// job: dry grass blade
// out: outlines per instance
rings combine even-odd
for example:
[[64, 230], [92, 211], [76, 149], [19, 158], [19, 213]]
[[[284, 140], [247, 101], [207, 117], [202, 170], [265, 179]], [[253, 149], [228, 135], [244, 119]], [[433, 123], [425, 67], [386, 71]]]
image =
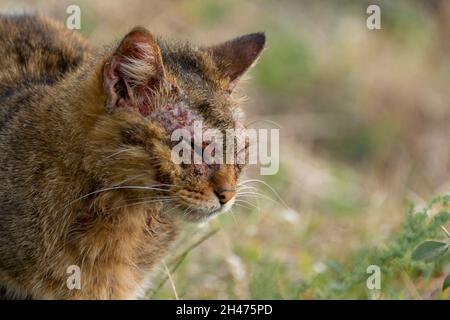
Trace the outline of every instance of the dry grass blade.
[[220, 230], [220, 227], [214, 227], [189, 245], [180, 253], [169, 260], [168, 265], [164, 264], [167, 269], [164, 275], [153, 288], [146, 292], [146, 298], [152, 298], [164, 285], [169, 280], [169, 275], [174, 273], [178, 268], [184, 260], [189, 253], [205, 241], [210, 238]]

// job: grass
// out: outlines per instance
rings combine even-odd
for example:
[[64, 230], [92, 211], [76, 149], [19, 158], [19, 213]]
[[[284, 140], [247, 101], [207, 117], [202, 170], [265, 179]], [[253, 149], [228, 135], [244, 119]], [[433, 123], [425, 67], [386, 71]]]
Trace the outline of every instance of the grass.
[[[329, 259], [319, 266], [315, 266], [317, 274], [310, 273], [307, 277], [294, 280], [288, 276], [290, 266], [270, 256], [247, 251], [243, 248], [237, 251], [244, 260], [257, 260], [258, 263], [252, 265], [248, 282], [248, 299], [365, 299], [373, 297], [371, 292], [367, 289], [366, 282], [369, 276], [367, 268], [372, 265], [380, 266], [382, 279], [381, 297], [385, 299], [414, 298], [420, 297], [418, 289], [409, 287], [414, 279], [431, 283], [437, 278], [443, 278], [444, 260], [437, 263], [428, 263], [418, 262], [411, 258], [411, 253], [420, 243], [428, 239], [439, 239], [445, 236], [441, 228], [450, 219], [449, 202], [450, 196], [436, 198], [426, 207], [420, 210], [409, 209], [406, 215], [404, 223], [400, 231], [376, 247], [365, 247], [352, 253], [341, 262]], [[175, 272], [180, 265], [180, 256], [184, 259], [196, 247], [202, 242], [218, 232], [217, 226], [209, 228], [200, 239], [188, 245], [181, 254], [172, 259], [172, 265], [171, 272]], [[170, 278], [166, 273], [156, 289], [149, 293], [149, 297], [164, 298], [170, 297], [170, 292], [164, 291], [161, 286]], [[446, 293], [439, 292], [439, 288], [435, 288], [435, 297], [449, 297]]]

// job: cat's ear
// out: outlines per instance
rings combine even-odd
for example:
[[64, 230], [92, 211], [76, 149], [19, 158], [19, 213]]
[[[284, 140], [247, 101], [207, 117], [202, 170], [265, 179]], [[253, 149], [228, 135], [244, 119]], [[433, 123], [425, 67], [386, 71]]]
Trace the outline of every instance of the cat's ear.
[[227, 90], [231, 92], [234, 87], [241, 76], [254, 64], [261, 53], [265, 45], [265, 37], [264, 33], [253, 33], [236, 38], [215, 46], [209, 47], [206, 49], [210, 54], [219, 72], [219, 76], [228, 81]]
[[106, 96], [106, 105], [108, 110], [112, 111], [119, 107], [124, 107], [136, 109], [145, 116], [150, 112], [152, 97], [164, 81], [164, 68], [159, 47], [155, 39], [147, 29], [136, 27], [124, 37], [112, 55], [107, 61], [104, 66], [103, 75], [103, 85]]

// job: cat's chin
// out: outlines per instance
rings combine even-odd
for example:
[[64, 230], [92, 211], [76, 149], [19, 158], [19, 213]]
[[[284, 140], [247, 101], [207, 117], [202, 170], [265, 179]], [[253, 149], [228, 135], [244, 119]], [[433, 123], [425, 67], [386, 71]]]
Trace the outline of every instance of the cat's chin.
[[221, 207], [215, 210], [210, 211], [200, 210], [192, 210], [188, 213], [186, 213], [180, 210], [180, 211], [176, 213], [178, 217], [187, 222], [194, 223], [200, 223], [215, 217], [219, 215], [228, 211], [232, 206], [232, 204], [228, 205], [230, 206], [226, 205]]
[[182, 214], [181, 211], [178, 215], [181, 219], [187, 222], [194, 223], [200, 223], [217, 216], [217, 215], [221, 213], [221, 211], [220, 210], [216, 210], [209, 212], [205, 212], [201, 210], [197, 210], [199, 211], [191, 211], [191, 212], [187, 214]]

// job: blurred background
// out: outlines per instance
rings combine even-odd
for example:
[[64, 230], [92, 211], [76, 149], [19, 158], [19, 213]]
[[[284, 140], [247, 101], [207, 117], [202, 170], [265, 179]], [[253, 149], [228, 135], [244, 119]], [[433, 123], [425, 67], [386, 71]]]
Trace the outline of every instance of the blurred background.
[[[164, 267], [148, 297], [163, 299], [212, 299], [271, 298], [275, 299], [372, 298], [363, 281], [357, 281], [341, 290], [339, 286], [348, 279], [362, 252], [384, 248], [401, 231], [409, 205], [423, 206], [433, 195], [448, 193], [450, 185], [450, 107], [449, 99], [450, 79], [449, 39], [450, 29], [450, 1], [293, 1], [210, 1], [204, 0], [152, 1], [40, 1], [0, 0], [1, 12], [24, 12], [35, 11], [66, 21], [66, 8], [74, 3], [81, 7], [81, 33], [98, 46], [117, 40], [135, 25], [142, 25], [156, 34], [174, 39], [187, 40], [200, 45], [212, 44], [247, 33], [266, 31], [267, 49], [239, 91], [248, 96], [244, 106], [249, 121], [260, 127], [280, 127], [280, 172], [273, 176], [258, 176], [258, 170], [250, 168], [248, 177], [262, 180], [273, 188], [277, 194], [261, 182], [253, 182], [261, 196], [251, 196], [231, 213], [200, 226], [187, 226], [182, 243], [177, 245], [178, 257], [166, 260], [172, 275], [168, 282]], [[381, 298], [449, 298], [440, 289], [444, 267], [428, 271], [411, 271], [408, 265], [401, 265], [382, 283]], [[381, 9], [381, 30], [369, 30], [366, 26], [368, 4], [378, 4]]]

